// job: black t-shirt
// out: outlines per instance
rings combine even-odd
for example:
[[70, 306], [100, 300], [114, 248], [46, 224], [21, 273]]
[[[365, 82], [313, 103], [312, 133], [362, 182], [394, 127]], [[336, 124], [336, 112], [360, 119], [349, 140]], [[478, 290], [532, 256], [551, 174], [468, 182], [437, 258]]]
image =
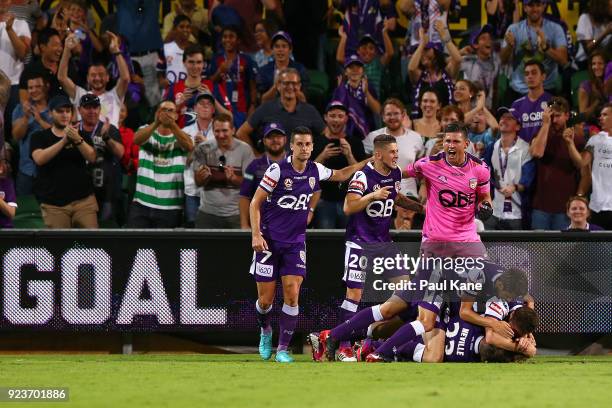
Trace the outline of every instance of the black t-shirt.
[[[79, 133], [84, 137], [91, 139], [95, 150], [97, 160], [89, 165], [95, 190], [96, 196], [100, 202], [111, 201], [116, 198], [118, 193], [117, 184], [121, 182], [121, 174], [120, 159], [115, 156], [110, 148], [103, 139], [101, 133], [104, 123], [99, 121], [97, 126], [93, 129], [94, 135], [79, 127]], [[108, 131], [109, 137], [120, 144], [122, 144], [121, 137], [118, 129], [111, 124]]]
[[[33, 190], [39, 202], [57, 206], [64, 206], [74, 201], [85, 198], [93, 193], [93, 186], [91, 176], [87, 169], [87, 162], [77, 148], [68, 143], [58, 154], [45, 164], [37, 167], [37, 175], [34, 181]], [[61, 139], [52, 133], [51, 129], [35, 132], [32, 136], [30, 153], [38, 149], [44, 149], [58, 143]], [[86, 135], [81, 135], [85, 142], [92, 146], [92, 140]]]
[[[328, 181], [320, 181], [321, 193], [321, 199], [328, 201], [342, 201], [346, 194], [346, 188], [341, 188], [342, 185], [347, 185], [347, 183], [343, 183]], [[355, 160], [359, 161], [363, 160], [367, 157], [365, 153], [363, 144], [358, 137], [351, 135], [347, 135], [346, 139], [350, 145]], [[313, 151], [310, 159], [315, 160], [319, 154], [323, 151], [326, 145], [333, 142], [324, 135], [315, 135], [313, 142]], [[331, 169], [338, 170], [348, 166], [349, 163], [344, 155], [340, 154], [325, 161], [322, 164]]]
[[[59, 95], [68, 96], [61, 85], [55, 73], [43, 65], [42, 60], [37, 58], [25, 67], [20, 77], [19, 86], [19, 90], [27, 90], [27, 81], [34, 75], [41, 75], [45, 77], [49, 84], [48, 101], [54, 96]], [[71, 63], [69, 66], [68, 74], [69, 78], [78, 78], [78, 72]]]

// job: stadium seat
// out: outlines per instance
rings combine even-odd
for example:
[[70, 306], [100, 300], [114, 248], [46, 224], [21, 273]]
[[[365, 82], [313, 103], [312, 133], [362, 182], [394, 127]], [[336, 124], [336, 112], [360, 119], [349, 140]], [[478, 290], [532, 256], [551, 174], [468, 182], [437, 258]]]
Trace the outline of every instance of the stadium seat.
[[306, 91], [306, 95], [308, 102], [314, 105], [315, 107], [323, 109], [325, 105], [328, 98], [329, 86], [329, 79], [327, 74], [323, 72], [315, 70], [307, 70], [310, 81], [310, 83]]
[[573, 107], [578, 111], [578, 91], [580, 84], [584, 81], [589, 79], [588, 70], [582, 70], [584, 71], [579, 71], [573, 74], [571, 78], [571, 102]]
[[507, 92], [509, 85], [509, 80], [507, 76], [502, 73], [499, 73], [497, 79], [497, 92], [495, 96], [495, 101], [493, 102], [494, 106], [509, 106], [512, 102], [511, 100], [509, 104], [506, 100]]
[[25, 196], [17, 197], [17, 204], [18, 206], [14, 220], [13, 219], [14, 228], [25, 229], [40, 229], [45, 228], [45, 225], [42, 216], [39, 203], [33, 195], [29, 195]]

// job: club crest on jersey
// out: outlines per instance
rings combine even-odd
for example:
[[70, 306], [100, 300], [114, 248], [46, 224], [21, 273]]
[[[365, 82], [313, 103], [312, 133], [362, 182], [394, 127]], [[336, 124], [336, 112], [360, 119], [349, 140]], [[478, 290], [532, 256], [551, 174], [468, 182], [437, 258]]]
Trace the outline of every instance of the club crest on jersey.
[[309, 177], [309, 184], [312, 190], [313, 189], [314, 189], [316, 181], [314, 177]]
[[293, 181], [290, 178], [286, 178], [284, 181], [284, 185], [286, 190], [292, 190]]
[[303, 263], [306, 263], [306, 252], [302, 250], [300, 250], [299, 256]]
[[442, 175], [438, 177], [438, 180], [441, 182], [446, 184], [447, 182], [447, 180], [445, 176], [443, 175]]
[[379, 184], [375, 184], [372, 189], [374, 191], [376, 191], [380, 189], [380, 185]]
[[395, 188], [396, 192], [400, 192], [401, 183], [398, 181], [396, 181], [395, 184]]
[[477, 186], [477, 179], [475, 178], [470, 178], [469, 181], [469, 187], [474, 190]]
[[543, 110], [547, 108], [548, 107], [548, 103], [546, 101], [542, 101], [544, 102], [541, 102], [541, 109], [543, 109]]

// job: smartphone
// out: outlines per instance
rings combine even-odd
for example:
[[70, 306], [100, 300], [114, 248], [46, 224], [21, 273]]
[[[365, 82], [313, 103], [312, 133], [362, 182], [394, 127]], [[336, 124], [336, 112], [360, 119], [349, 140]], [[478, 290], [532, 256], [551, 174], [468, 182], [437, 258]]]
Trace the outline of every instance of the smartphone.
[[341, 146], [340, 141], [339, 139], [335, 139], [330, 142], [335, 146], [333, 147], [339, 147]]

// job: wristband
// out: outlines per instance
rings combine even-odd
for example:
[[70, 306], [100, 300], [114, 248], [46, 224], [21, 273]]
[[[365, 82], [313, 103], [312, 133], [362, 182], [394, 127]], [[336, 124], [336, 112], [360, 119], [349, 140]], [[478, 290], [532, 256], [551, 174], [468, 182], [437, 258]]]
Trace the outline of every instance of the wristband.
[[315, 209], [311, 207], [309, 207], [309, 211], [313, 213], [315, 212]]
[[122, 53], [119, 51], [116, 52], [111, 52], [112, 57], [113, 56], [116, 56]]

